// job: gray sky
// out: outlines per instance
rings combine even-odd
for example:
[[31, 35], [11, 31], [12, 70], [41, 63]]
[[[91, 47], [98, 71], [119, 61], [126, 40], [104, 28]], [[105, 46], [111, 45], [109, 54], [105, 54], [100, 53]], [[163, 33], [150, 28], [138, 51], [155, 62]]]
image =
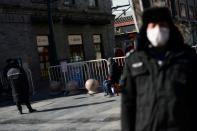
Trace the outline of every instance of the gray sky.
[[113, 2], [113, 6], [122, 5], [129, 4], [129, 1], [128, 3], [129, 0], [112, 0]]
[[[130, 4], [129, 3], [130, 0], [112, 0], [113, 6], [114, 7], [124, 5]], [[115, 14], [117, 16], [122, 13], [123, 8], [124, 9], [126, 9], [130, 6], [125, 6], [127, 7], [118, 8], [118, 10], [114, 11], [113, 10], [113, 14]], [[131, 8], [127, 11], [127, 15], [131, 15]]]

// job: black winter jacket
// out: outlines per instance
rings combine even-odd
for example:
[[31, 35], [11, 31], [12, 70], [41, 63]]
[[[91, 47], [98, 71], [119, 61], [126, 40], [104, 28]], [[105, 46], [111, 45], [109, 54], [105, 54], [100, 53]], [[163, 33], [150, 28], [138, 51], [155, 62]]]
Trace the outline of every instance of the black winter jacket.
[[5, 70], [5, 74], [7, 74], [8, 70], [12, 68], [15, 68], [19, 70], [20, 72], [20, 74], [19, 74], [17, 79], [13, 79], [7, 78], [8, 79], [10, 84], [11, 84], [12, 92], [12, 94], [14, 102], [18, 103], [16, 102], [24, 103], [28, 101], [29, 101], [29, 85], [27, 76], [25, 70], [21, 67], [13, 65], [6, 67]]
[[159, 63], [156, 59], [152, 58], [146, 51], [137, 51], [131, 54], [126, 59], [126, 63], [124, 69], [124, 75], [126, 75], [126, 86], [123, 90], [121, 110], [122, 125], [122, 131], [197, 131], [197, 107], [196, 109], [197, 101], [197, 84], [196, 86], [197, 78], [197, 57], [194, 51], [184, 44], [179, 50], [175, 51], [170, 51], [166, 53], [166, 58], [163, 63]]
[[109, 77], [111, 78], [111, 82], [112, 84], [117, 83], [119, 83], [119, 81], [121, 73], [119, 72], [121, 72], [119, 68], [118, 69], [118, 64], [116, 62], [112, 62], [109, 66]]

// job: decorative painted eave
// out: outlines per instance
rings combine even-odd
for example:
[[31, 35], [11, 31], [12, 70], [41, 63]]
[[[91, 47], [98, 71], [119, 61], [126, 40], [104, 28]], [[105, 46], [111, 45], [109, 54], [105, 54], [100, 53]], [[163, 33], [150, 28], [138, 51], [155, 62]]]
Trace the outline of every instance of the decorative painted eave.
[[134, 21], [132, 17], [133, 16], [126, 16], [128, 17], [123, 17], [116, 19], [115, 19], [114, 23], [114, 27], [120, 27], [125, 26], [134, 25]]

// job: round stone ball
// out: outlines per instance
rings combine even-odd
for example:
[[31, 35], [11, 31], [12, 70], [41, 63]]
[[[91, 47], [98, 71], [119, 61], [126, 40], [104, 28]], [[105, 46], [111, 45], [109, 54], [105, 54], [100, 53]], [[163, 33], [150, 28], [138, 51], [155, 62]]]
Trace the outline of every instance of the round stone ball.
[[85, 84], [85, 88], [87, 89], [89, 94], [94, 94], [94, 93], [98, 92], [99, 82], [97, 80], [93, 79], [88, 79]]

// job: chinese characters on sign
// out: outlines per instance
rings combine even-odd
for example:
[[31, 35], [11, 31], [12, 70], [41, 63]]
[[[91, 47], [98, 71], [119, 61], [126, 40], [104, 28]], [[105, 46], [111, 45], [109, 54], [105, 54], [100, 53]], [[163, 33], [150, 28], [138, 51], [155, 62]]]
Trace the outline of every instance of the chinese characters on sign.
[[69, 45], [78, 45], [82, 44], [82, 39], [81, 35], [69, 35], [68, 38]]

